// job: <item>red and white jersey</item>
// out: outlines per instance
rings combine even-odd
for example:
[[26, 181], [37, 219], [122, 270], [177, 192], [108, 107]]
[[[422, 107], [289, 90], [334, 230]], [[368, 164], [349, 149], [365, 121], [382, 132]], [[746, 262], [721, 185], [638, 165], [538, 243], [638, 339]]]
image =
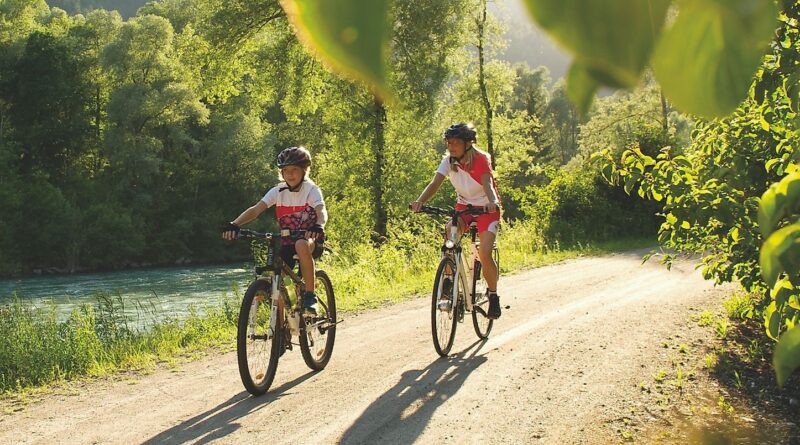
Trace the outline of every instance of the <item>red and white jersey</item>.
[[303, 230], [318, 224], [315, 208], [320, 205], [324, 206], [324, 200], [320, 189], [312, 180], [304, 179], [297, 191], [291, 191], [285, 182], [280, 183], [268, 191], [261, 200], [268, 206], [276, 206], [276, 214], [280, 229]]
[[450, 165], [450, 156], [446, 155], [443, 159], [438, 168], [437, 173], [449, 178], [457, 193], [457, 203], [476, 206], [483, 206], [490, 203], [481, 182], [481, 176], [486, 173], [490, 174], [495, 193], [498, 193], [492, 172], [489, 154], [473, 148], [474, 152], [471, 169], [467, 170], [465, 166], [460, 163], [457, 164], [457, 171], [452, 171]]

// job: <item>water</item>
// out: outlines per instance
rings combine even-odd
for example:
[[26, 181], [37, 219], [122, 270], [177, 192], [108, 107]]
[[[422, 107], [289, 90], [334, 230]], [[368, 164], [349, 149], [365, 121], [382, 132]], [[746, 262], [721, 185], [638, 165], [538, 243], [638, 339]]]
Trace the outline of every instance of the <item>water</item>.
[[158, 269], [134, 270], [90, 274], [45, 276], [16, 279], [0, 280], [0, 305], [7, 304], [12, 301], [14, 294], [21, 300], [29, 303], [36, 307], [46, 307], [54, 305], [61, 320], [66, 319], [73, 309], [87, 303], [96, 305], [98, 292], [112, 296], [116, 300], [119, 295], [125, 308], [125, 314], [140, 315], [139, 305], [154, 309], [149, 311], [161, 317], [174, 317], [181, 318], [187, 314], [190, 304], [200, 309], [204, 306], [217, 306], [227, 294], [228, 298], [234, 294], [233, 290], [237, 285], [242, 295], [253, 275], [250, 266], [239, 264], [230, 265], [166, 268]]

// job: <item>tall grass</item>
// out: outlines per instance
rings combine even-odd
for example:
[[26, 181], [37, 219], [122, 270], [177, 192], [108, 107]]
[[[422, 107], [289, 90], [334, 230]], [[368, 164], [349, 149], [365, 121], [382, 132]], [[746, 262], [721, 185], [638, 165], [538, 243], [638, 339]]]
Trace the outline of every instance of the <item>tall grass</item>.
[[52, 382], [83, 376], [97, 376], [121, 369], [138, 369], [150, 366], [160, 360], [170, 360], [177, 354], [214, 345], [230, 348], [234, 339], [239, 297], [225, 298], [220, 306], [206, 309], [201, 313], [191, 307], [188, 316], [180, 320], [173, 318], [158, 318], [156, 313], [150, 325], [134, 324], [131, 315], [125, 315], [121, 297], [112, 297], [106, 294], [99, 294], [95, 305], [84, 305], [74, 310], [65, 321], [59, 321], [55, 307], [37, 308], [16, 298], [11, 304], [0, 307], [0, 393], [45, 385]]
[[[233, 296], [224, 298], [222, 304], [216, 307], [190, 308], [188, 315], [180, 319], [166, 316], [155, 305], [144, 303], [131, 308], [120, 295], [98, 294], [94, 305], [85, 305], [73, 311], [65, 321], [59, 321], [55, 307], [37, 308], [18, 300], [0, 308], [0, 393], [7, 393], [83, 376], [98, 376], [121, 370], [149, 368], [160, 361], [171, 361], [178, 355], [210, 347], [233, 349], [235, 342], [236, 320], [242, 295], [234, 288]], [[415, 235], [405, 233], [394, 236], [378, 249], [369, 244], [351, 247], [347, 254], [331, 255], [319, 264], [332, 278], [339, 311], [361, 310], [429, 293], [440, 254], [441, 237], [435, 229]], [[534, 224], [528, 222], [505, 226], [499, 237], [502, 273], [506, 274], [527, 267], [550, 263], [585, 254], [635, 247], [651, 244], [651, 240], [580, 246], [568, 249], [544, 243]]]

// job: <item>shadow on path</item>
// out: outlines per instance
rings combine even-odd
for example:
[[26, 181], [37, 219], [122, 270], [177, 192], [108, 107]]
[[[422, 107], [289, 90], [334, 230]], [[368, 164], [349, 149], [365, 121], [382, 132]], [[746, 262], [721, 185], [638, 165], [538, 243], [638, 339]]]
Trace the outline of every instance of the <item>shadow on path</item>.
[[380, 443], [409, 444], [416, 441], [429, 422], [437, 408], [443, 404], [459, 390], [470, 373], [487, 361], [486, 357], [478, 354], [486, 340], [476, 342], [460, 353], [444, 358], [439, 358], [423, 369], [416, 369], [405, 371], [396, 385], [375, 400], [350, 427], [343, 435], [340, 443]]
[[257, 398], [244, 391], [211, 409], [162, 432], [144, 442], [145, 445], [168, 444], [181, 444], [189, 442], [196, 444], [205, 444], [229, 435], [241, 427], [237, 420], [249, 414], [265, 407], [271, 402], [280, 398], [284, 393], [308, 379], [316, 373], [310, 372], [272, 389], [263, 396]]

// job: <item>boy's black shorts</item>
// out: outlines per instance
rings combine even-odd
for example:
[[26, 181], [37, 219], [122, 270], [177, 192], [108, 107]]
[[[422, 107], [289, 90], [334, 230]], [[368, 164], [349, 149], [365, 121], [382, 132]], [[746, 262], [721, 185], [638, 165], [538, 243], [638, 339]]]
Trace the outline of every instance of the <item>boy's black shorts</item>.
[[[294, 257], [296, 250], [294, 244], [289, 245], [285, 245], [281, 246], [280, 251], [280, 255], [283, 260], [290, 268], [294, 268], [295, 264], [297, 260]], [[315, 243], [315, 247], [312, 253], [312, 258], [316, 259], [320, 258], [323, 252], [323, 241], [317, 240]]]

